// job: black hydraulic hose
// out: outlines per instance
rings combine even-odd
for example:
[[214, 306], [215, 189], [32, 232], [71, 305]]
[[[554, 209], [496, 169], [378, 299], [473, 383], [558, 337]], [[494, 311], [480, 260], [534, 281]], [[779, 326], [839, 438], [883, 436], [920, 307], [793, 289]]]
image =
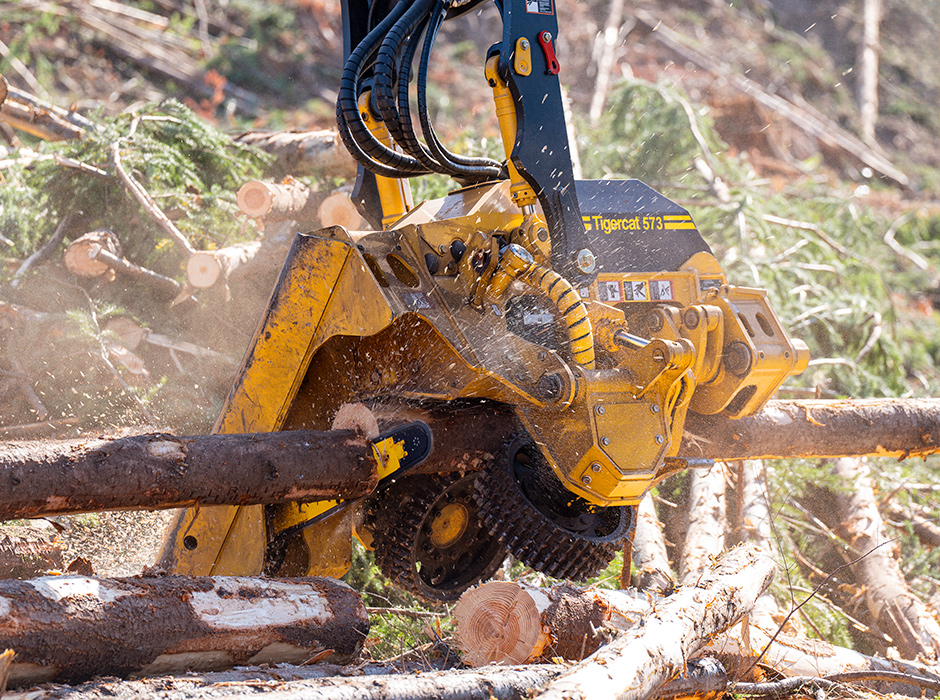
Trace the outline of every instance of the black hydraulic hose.
[[351, 53], [344, 66], [337, 101], [337, 123], [340, 135], [346, 148], [363, 167], [379, 175], [392, 178], [407, 177], [429, 173], [416, 159], [388, 148], [373, 135], [365, 124], [359, 111], [358, 98], [359, 79], [365, 64], [375, 52], [381, 40], [409, 8], [407, 2], [399, 2], [385, 18], [372, 30], [367, 35]]
[[405, 50], [401, 55], [401, 60], [398, 78], [398, 97], [396, 131], [392, 134], [395, 139], [404, 150], [434, 172], [448, 174], [443, 165], [433, 158], [430, 152], [418, 138], [412, 122], [409, 99], [409, 84], [411, 76], [411, 68], [414, 56], [421, 42], [422, 35], [427, 27], [430, 18], [426, 16], [421, 24], [412, 35]]
[[460, 156], [447, 150], [437, 137], [430, 120], [427, 101], [427, 80], [431, 50], [437, 34], [446, 15], [448, 4], [445, 0], [437, 0], [426, 34], [419, 68], [417, 86], [417, 103], [422, 131], [432, 156], [447, 169], [447, 173], [457, 179], [476, 181], [504, 179], [508, 176], [501, 163], [492, 159]]
[[374, 73], [373, 102], [379, 114], [395, 140], [399, 141], [401, 136], [400, 119], [393, 87], [396, 82], [399, 60], [402, 56], [402, 48], [418, 29], [426, 22], [434, 0], [415, 0], [409, 9], [390, 29], [383, 40], [377, 54], [373, 69]]

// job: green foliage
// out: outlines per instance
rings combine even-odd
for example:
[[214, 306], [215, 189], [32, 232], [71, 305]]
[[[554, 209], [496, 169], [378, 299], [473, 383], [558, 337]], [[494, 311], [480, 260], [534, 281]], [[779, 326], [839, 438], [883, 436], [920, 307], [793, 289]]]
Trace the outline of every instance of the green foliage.
[[91, 130], [84, 139], [42, 145], [43, 152], [69, 158], [109, 173], [109, 177], [88, 176], [50, 160], [40, 160], [31, 167], [4, 171], [10, 185], [0, 189], [0, 223], [21, 257], [27, 255], [69, 211], [84, 211], [87, 230], [102, 227], [112, 229], [125, 245], [127, 257], [141, 264], [160, 266], [153, 252], [166, 245], [165, 235], [118, 179], [111, 158], [112, 145], [118, 148], [123, 167], [142, 185], [197, 248], [211, 248], [238, 240], [240, 223], [235, 216], [234, 193], [245, 180], [260, 175], [267, 157], [254, 150], [234, 143], [228, 136], [209, 125], [178, 101], [170, 100], [145, 106], [135, 113], [99, 120], [100, 130]]

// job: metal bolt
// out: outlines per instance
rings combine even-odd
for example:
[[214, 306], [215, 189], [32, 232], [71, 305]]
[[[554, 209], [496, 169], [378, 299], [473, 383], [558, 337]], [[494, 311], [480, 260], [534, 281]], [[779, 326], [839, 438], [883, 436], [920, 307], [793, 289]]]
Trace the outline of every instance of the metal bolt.
[[656, 435], [654, 439], [654, 441], [657, 445], [661, 445], [663, 444], [665, 440], [663, 436], [661, 435]]
[[591, 483], [591, 477], [588, 475], [584, 475], [582, 478], [582, 483], [588, 487]]
[[547, 229], [543, 227], [539, 227], [536, 233], [538, 239], [543, 242], [547, 241], [549, 237], [549, 234]]
[[605, 412], [605, 407], [602, 405], [600, 405], [595, 408], [596, 413], [599, 415], [603, 415]]
[[654, 404], [653, 403], [650, 407], [651, 412], [655, 414], [659, 412], [660, 409], [658, 405]]
[[528, 50], [529, 48], [529, 42], [525, 39], [524, 38], [520, 40], [520, 48], [523, 50]]
[[551, 33], [547, 31], [543, 31], [541, 35], [541, 37], [542, 41], [546, 43], [551, 42], [552, 38], [552, 37]]
[[596, 473], [597, 473], [601, 471], [602, 467], [599, 463], [596, 462], [591, 464], [591, 470]]
[[606, 437], [602, 437], [600, 440], [601, 445], [606, 447], [610, 444], [610, 440]]
[[596, 259], [593, 253], [590, 249], [584, 248], [577, 252], [576, 263], [580, 271], [587, 274], [593, 273], [596, 268]]

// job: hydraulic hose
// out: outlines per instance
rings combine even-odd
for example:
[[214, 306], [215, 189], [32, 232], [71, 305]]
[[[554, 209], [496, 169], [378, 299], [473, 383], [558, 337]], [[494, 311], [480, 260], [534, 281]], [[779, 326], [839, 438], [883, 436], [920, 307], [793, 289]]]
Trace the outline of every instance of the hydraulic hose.
[[337, 101], [337, 124], [343, 143], [356, 160], [366, 168], [379, 175], [392, 178], [398, 178], [424, 174], [431, 172], [410, 156], [395, 151], [381, 143], [369, 130], [365, 124], [359, 111], [358, 98], [359, 79], [366, 63], [375, 52], [380, 42], [410, 7], [406, 2], [400, 2], [392, 10], [360, 43], [350, 54], [343, 69]]
[[572, 359], [578, 364], [587, 369], [595, 369], [595, 354], [592, 327], [586, 308], [577, 293], [569, 282], [549, 268], [533, 262], [521, 277], [522, 281], [538, 288], [546, 294], [556, 306], [566, 325]]
[[427, 29], [420, 63], [417, 82], [417, 105], [422, 131], [432, 157], [444, 166], [448, 174], [457, 179], [479, 181], [505, 179], [507, 175], [501, 163], [489, 158], [464, 157], [448, 151], [437, 137], [430, 120], [427, 101], [427, 80], [431, 50], [437, 34], [449, 8], [446, 0], [438, 0], [433, 12]]

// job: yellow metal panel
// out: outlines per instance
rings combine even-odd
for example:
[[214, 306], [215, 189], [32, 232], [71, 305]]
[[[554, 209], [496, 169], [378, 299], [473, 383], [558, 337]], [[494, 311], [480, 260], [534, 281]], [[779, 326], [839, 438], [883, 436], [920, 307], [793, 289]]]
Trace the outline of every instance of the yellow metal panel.
[[[278, 430], [303, 378], [317, 344], [314, 339], [338, 287], [342, 289], [341, 297], [347, 306], [356, 304], [355, 284], [363, 284], [362, 274], [368, 274], [346, 240], [330, 240], [328, 228], [316, 236], [299, 235], [290, 252], [264, 317], [216, 424], [216, 433], [266, 432]], [[194, 575], [229, 574], [256, 574], [262, 571], [266, 543], [263, 506], [234, 507], [217, 506], [184, 510], [171, 530], [161, 561], [169, 571]], [[352, 324], [361, 329], [368, 325], [368, 319], [381, 317], [372, 310], [353, 318]], [[343, 276], [344, 264], [354, 259], [354, 271]]]

